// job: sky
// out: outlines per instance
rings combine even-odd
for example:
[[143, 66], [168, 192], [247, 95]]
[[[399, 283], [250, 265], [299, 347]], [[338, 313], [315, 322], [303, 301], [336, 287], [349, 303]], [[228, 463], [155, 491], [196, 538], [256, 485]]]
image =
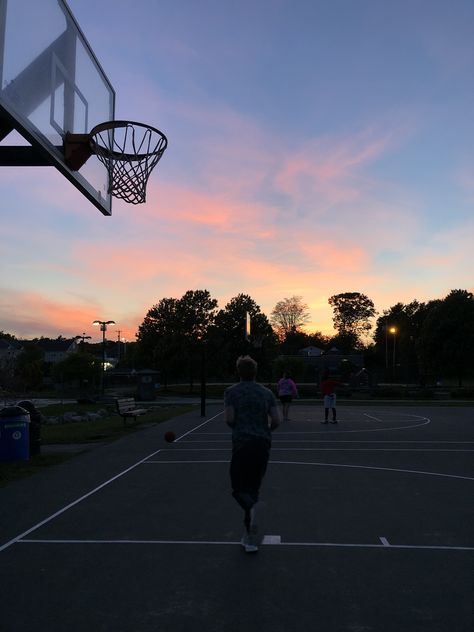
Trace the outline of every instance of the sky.
[[2, 239], [0, 245], [0, 329], [21, 338], [88, 335], [101, 340], [93, 319], [117, 321], [111, 336], [133, 340], [148, 310], [163, 297], [180, 298], [187, 290], [207, 289], [222, 307], [238, 293], [249, 294], [268, 317], [278, 301], [296, 294], [308, 305], [311, 320], [306, 330], [334, 334], [329, 296], [344, 292], [363, 292], [373, 301], [379, 314], [398, 302], [444, 298], [452, 288], [474, 291], [474, 2], [468, 0], [136, 0], [68, 0], [68, 4], [116, 92], [116, 118], [145, 122], [165, 132], [170, 146], [149, 179], [146, 204], [132, 205], [114, 199], [112, 217], [104, 216], [53, 167], [1, 167], [0, 174]]

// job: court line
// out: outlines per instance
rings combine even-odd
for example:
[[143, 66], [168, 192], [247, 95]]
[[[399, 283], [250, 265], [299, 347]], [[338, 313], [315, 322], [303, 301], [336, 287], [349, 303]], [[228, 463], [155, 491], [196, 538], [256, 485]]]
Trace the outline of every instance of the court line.
[[[364, 548], [393, 549], [428, 550], [469, 551], [474, 551], [474, 546], [428, 545], [387, 544], [383, 542], [379, 544], [369, 543], [344, 543], [322, 542], [292, 542], [278, 541], [279, 536], [266, 536], [267, 540], [262, 541], [262, 546], [293, 547], [336, 548]], [[70, 539], [38, 539], [27, 538], [18, 540], [18, 544], [72, 544], [89, 545], [93, 544], [112, 545], [189, 545], [201, 546], [203, 545], [212, 546], [241, 546], [241, 541], [191, 540], [138, 540], [124, 539], [110, 540], [92, 539], [88, 540]]]
[[[413, 425], [391, 428], [363, 428], [346, 430], [340, 428], [332, 430], [328, 429], [316, 431], [295, 431], [295, 433], [301, 432], [303, 434], [328, 434], [334, 432], [343, 433], [385, 431], [399, 430], [413, 428], [423, 426], [431, 423], [431, 419], [424, 416], [418, 415], [411, 413], [406, 413], [387, 411], [381, 411], [381, 414], [396, 415], [400, 417], [409, 417], [420, 420], [425, 423], [417, 423]], [[402, 421], [397, 419], [393, 420], [383, 420], [363, 412], [362, 415], [375, 420], [381, 423], [401, 423]], [[220, 432], [208, 432], [198, 433], [201, 435], [229, 435], [229, 432], [222, 431]], [[278, 430], [276, 434], [294, 434], [290, 431], [282, 431]], [[304, 420], [295, 420], [289, 423], [297, 423]], [[339, 423], [345, 423], [344, 420], [340, 420]], [[316, 423], [318, 422], [311, 420], [305, 420]], [[354, 423], [353, 421], [346, 423]]]
[[208, 464], [219, 463], [223, 463], [230, 464], [230, 459], [226, 460], [148, 460], [143, 463], [144, 465], [151, 464], [188, 464], [203, 463]]
[[427, 418], [420, 418], [424, 422], [410, 425], [401, 426], [386, 428], [365, 428], [347, 430], [339, 428], [337, 429], [330, 429], [322, 430], [318, 432], [316, 430], [315, 434], [326, 434], [338, 432], [339, 434], [344, 433], [355, 433], [378, 432], [387, 432], [392, 431], [409, 429], [421, 427], [430, 423], [431, 423], [431, 420]]
[[380, 419], [374, 416], [370, 415], [366, 413], [363, 413], [364, 416], [372, 420], [374, 420], [378, 422], [383, 423], [383, 420]]
[[315, 463], [308, 462], [274, 461], [269, 461], [269, 463], [276, 464], [301, 465], [323, 466], [336, 467], [344, 467], [354, 469], [366, 469], [383, 471], [403, 473], [442, 477], [451, 478], [474, 481], [474, 477], [470, 477], [433, 472], [413, 470], [372, 466], [371, 466], [340, 464], [313, 462]]
[[[0, 546], [0, 552], [8, 548], [17, 542], [25, 536], [31, 533], [42, 526], [48, 523], [68, 510], [105, 487], [116, 480], [134, 469], [152, 457], [160, 453], [160, 452], [166, 448], [161, 448], [153, 452], [131, 466], [127, 468], [90, 491], [51, 515], [24, 532], [11, 539], [4, 544]], [[180, 436], [174, 441], [179, 441], [179, 440], [195, 430], [203, 426], [222, 414], [220, 411], [219, 413], [201, 423], [194, 428]]]
[[[371, 466], [342, 464], [319, 462], [305, 462], [283, 461], [269, 460], [269, 464], [299, 465], [346, 468], [357, 469], [362, 469], [412, 474], [424, 475], [458, 479], [465, 480], [474, 481], [474, 477], [424, 471], [382, 467], [376, 466]], [[203, 464], [222, 463], [230, 464], [230, 460], [149, 460], [141, 463], [145, 465], [150, 464], [191, 464], [199, 463]]]
[[[307, 448], [302, 447], [296, 448], [289, 447], [287, 448], [282, 448], [272, 447], [272, 451], [288, 451], [290, 450], [294, 452], [301, 451], [348, 451], [355, 452], [359, 451], [364, 452], [368, 451], [381, 452], [467, 452], [474, 452], [474, 448], [388, 448], [379, 447], [375, 448], [331, 448], [325, 447], [319, 448], [315, 447]], [[217, 448], [204, 448], [200, 447], [194, 448], [180, 448], [177, 451], [183, 452], [188, 451], [200, 452], [209, 451], [220, 451], [229, 450], [231, 449], [228, 445], [227, 447]], [[277, 443], [301, 443], [304, 441], [283, 441]], [[186, 443], [199, 443], [197, 442], [183, 442]]]
[[[336, 429], [328, 429], [317, 431], [312, 431], [312, 434], [324, 434], [326, 435], [336, 433], [340, 434], [345, 433], [357, 433], [380, 432], [385, 432], [410, 429], [421, 427], [431, 423], [431, 419], [424, 417], [418, 417], [422, 422], [409, 425], [393, 427], [389, 428], [381, 427], [383, 428], [363, 428], [346, 430], [341, 428], [340, 426]], [[342, 422], [338, 422], [341, 424]]]
[[[378, 440], [374, 439], [360, 440], [343, 440], [345, 439], [335, 440], [331, 439], [325, 440], [314, 439], [316, 440], [309, 440], [306, 442], [319, 443], [395, 443], [399, 444], [406, 443], [418, 444], [416, 443], [427, 444], [474, 444], [474, 441], [464, 440], [455, 441], [453, 440]], [[304, 431], [283, 432], [277, 431], [277, 433], [272, 436], [274, 437], [284, 435], [292, 435], [292, 436], [300, 434], [302, 435], [321, 434], [320, 432]], [[208, 433], [202, 432], [197, 434], [198, 436], [207, 435], [226, 435], [230, 440], [231, 436], [231, 433]], [[210, 443], [223, 441], [223, 439], [219, 440], [203, 440], [200, 442], [206, 442]], [[273, 438], [273, 443], [286, 441]], [[195, 440], [183, 442], [186, 443], [193, 443]]]
[[[371, 444], [380, 443], [387, 444], [391, 443], [400, 444], [469, 444], [474, 444], [474, 441], [467, 441], [463, 440], [459, 441], [447, 440], [391, 440], [344, 440], [309, 440], [306, 442], [317, 443], [366, 443]], [[287, 434], [293, 434], [292, 432]], [[306, 432], [301, 434], [307, 434]], [[272, 440], [275, 442], [275, 439]]]
[[[284, 451], [288, 450], [297, 451], [339, 451], [362, 452], [370, 451], [377, 452], [474, 452], [474, 448], [381, 448], [315, 448], [277, 448], [273, 447], [271, 451]], [[188, 449], [184, 447], [183, 451]]]

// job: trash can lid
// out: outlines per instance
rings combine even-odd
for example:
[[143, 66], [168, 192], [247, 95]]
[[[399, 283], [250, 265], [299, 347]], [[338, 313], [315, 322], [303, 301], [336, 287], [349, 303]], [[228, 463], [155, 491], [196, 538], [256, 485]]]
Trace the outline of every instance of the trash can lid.
[[12, 417], [25, 416], [29, 416], [29, 412], [23, 408], [16, 406], [10, 406], [4, 408], [0, 410], [0, 418]]

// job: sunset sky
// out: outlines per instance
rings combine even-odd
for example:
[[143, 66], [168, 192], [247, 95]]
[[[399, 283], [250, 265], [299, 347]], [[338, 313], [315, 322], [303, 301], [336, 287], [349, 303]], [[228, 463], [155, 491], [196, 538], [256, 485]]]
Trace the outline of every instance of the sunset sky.
[[312, 313], [309, 329], [333, 334], [330, 295], [352, 291], [369, 295], [379, 313], [396, 303], [441, 298], [455, 287], [474, 291], [474, 2], [470, 0], [136, 0], [68, 0], [69, 5], [116, 91], [116, 117], [146, 122], [164, 131], [170, 145], [150, 179], [146, 205], [129, 205], [115, 199], [111, 217], [105, 217], [53, 168], [1, 168], [0, 329], [20, 337], [92, 335], [94, 340], [101, 337], [91, 321], [114, 319], [122, 336], [131, 341], [149, 308], [163, 297], [181, 297], [188, 289], [208, 289], [221, 307], [239, 293], [249, 294], [268, 316], [279, 299], [301, 295]]

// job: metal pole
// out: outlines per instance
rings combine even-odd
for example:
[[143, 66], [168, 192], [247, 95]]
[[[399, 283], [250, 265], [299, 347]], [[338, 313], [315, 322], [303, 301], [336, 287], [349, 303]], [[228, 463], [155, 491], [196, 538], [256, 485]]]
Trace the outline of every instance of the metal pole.
[[394, 340], [393, 347], [393, 368], [395, 372], [395, 367], [396, 349], [396, 332], [394, 332], [393, 339]]
[[101, 380], [100, 389], [102, 397], [104, 396], [105, 386], [105, 360], [106, 356], [105, 347], [106, 342], [105, 338], [105, 334], [107, 327], [107, 325], [111, 324], [115, 324], [115, 321], [111, 320], [106, 321], [96, 320], [92, 322], [95, 325], [99, 325], [102, 332], [102, 338], [103, 336], [102, 345], [102, 365], [100, 375], [101, 375], [100, 380]]
[[104, 396], [105, 386], [105, 344], [106, 346], [105, 337], [106, 326], [104, 323], [102, 326], [103, 339], [102, 350], [102, 361], [101, 382], [101, 393], [102, 397]]
[[201, 387], [200, 391], [201, 399], [201, 417], [206, 417], [206, 364], [205, 347], [203, 342], [201, 353]]

